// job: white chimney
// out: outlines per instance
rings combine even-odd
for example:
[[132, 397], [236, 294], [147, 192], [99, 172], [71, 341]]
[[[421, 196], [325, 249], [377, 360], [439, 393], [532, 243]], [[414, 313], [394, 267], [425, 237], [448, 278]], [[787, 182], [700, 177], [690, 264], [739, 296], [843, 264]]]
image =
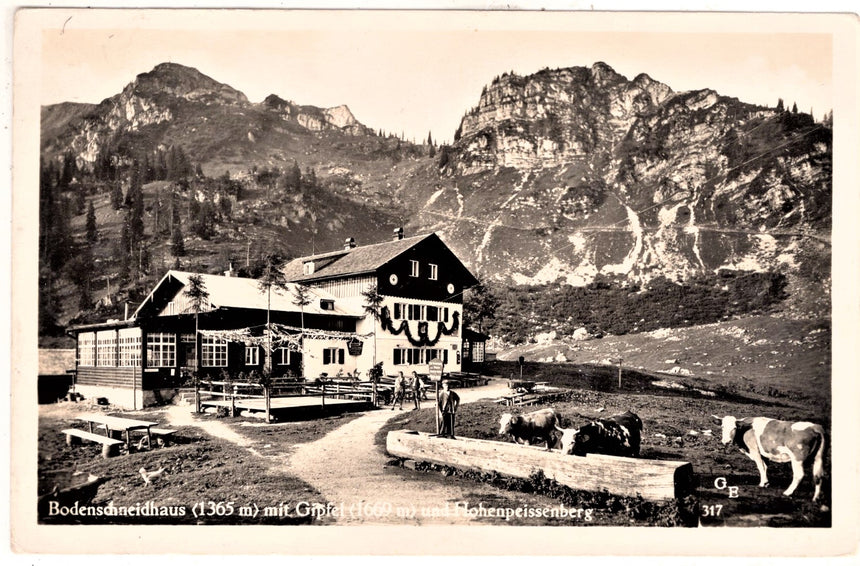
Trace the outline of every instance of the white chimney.
[[356, 247], [355, 239], [352, 237], [350, 237], [345, 240], [344, 249], [348, 250], [352, 249]]
[[402, 240], [403, 238], [403, 227], [399, 227], [394, 230], [394, 240]]

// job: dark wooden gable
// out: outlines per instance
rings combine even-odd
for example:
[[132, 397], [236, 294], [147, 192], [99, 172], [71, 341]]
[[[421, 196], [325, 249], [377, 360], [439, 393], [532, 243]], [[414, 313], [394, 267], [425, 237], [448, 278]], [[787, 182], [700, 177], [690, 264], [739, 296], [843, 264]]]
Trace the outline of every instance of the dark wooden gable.
[[172, 275], [168, 274], [160, 281], [138, 309], [136, 316], [138, 318], [148, 318], [157, 316], [168, 304], [169, 302], [174, 300], [177, 294], [185, 285]]
[[[463, 290], [478, 283], [477, 279], [472, 275], [459, 259], [442, 241], [437, 235], [433, 234], [421, 240], [381, 266], [376, 270], [379, 292], [384, 295], [438, 301], [462, 303]], [[436, 279], [431, 279], [431, 266], [436, 266]], [[417, 276], [413, 275], [414, 262], [417, 262]]]

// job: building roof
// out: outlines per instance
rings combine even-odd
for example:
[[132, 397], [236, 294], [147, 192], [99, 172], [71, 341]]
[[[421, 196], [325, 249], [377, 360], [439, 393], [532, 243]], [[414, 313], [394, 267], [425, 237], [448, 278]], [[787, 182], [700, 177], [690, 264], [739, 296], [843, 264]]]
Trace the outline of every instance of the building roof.
[[490, 337], [489, 335], [473, 330], [469, 328], [464, 328], [462, 333], [463, 339], [468, 340], [472, 342], [486, 342]]
[[[208, 300], [212, 309], [221, 308], [237, 308], [266, 310], [268, 302], [267, 293], [259, 288], [259, 280], [255, 279], [205, 274], [199, 274], [170, 270], [159, 282], [147, 298], [134, 313], [134, 317], [146, 309], [158, 292], [171, 292], [169, 288], [178, 285], [180, 289], [189, 284], [189, 278], [193, 275], [199, 275], [209, 295]], [[332, 295], [322, 290], [309, 288], [308, 292], [312, 302], [303, 308], [305, 314], [337, 315], [344, 316], [363, 317], [364, 313], [361, 309], [347, 301], [338, 300]], [[273, 286], [271, 290], [271, 310], [285, 312], [299, 312], [303, 309], [294, 303], [294, 293], [298, 285], [294, 283], [287, 283], [286, 290]], [[320, 305], [321, 298], [334, 301], [334, 310], [323, 310]], [[181, 291], [172, 291], [173, 297]]]
[[[406, 238], [331, 252], [298, 258], [291, 261], [284, 266], [283, 271], [287, 281], [308, 281], [371, 273], [375, 271], [390, 261], [419, 243], [430, 238], [439, 238], [434, 234], [426, 234]], [[314, 273], [310, 275], [304, 275], [304, 264], [310, 261], [314, 261]]]

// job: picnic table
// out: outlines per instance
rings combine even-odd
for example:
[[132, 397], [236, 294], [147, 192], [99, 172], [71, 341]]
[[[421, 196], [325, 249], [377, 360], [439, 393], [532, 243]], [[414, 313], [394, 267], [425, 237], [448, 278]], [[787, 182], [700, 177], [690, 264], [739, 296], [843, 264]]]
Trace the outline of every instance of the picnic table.
[[146, 431], [146, 436], [149, 447], [151, 444], [152, 428], [159, 423], [154, 422], [131, 419], [100, 414], [82, 414], [77, 416], [77, 420], [88, 423], [90, 435], [94, 432], [94, 427], [105, 428], [107, 437], [111, 437], [112, 431], [118, 431], [124, 433], [125, 438], [126, 448], [130, 451], [131, 446], [130, 431]]

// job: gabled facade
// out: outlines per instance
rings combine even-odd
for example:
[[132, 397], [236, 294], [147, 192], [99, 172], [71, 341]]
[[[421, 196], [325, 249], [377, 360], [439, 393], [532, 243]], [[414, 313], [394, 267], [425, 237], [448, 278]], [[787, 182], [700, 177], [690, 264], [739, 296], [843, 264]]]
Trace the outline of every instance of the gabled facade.
[[288, 280], [329, 294], [363, 312], [366, 301], [362, 294], [374, 286], [383, 299], [379, 321], [368, 316], [358, 322], [355, 333], [369, 338], [363, 339], [365, 346], [360, 355], [350, 357], [343, 371], [360, 370], [363, 377], [375, 361], [383, 363], [383, 371], [388, 374], [416, 371], [426, 374], [430, 360], [438, 359], [444, 363], [445, 371], [460, 371], [462, 367], [462, 341], [463, 291], [477, 283], [476, 279], [436, 234], [403, 238], [398, 231], [393, 241], [357, 247], [349, 239], [343, 250], [295, 259], [284, 267], [284, 274]]
[[[342, 344], [355, 336], [356, 325], [364, 314], [321, 290], [312, 290], [309, 295], [310, 303], [302, 308], [294, 303], [295, 284], [284, 291], [273, 286], [270, 297], [258, 287], [258, 280], [241, 278], [199, 274], [209, 295], [207, 303], [197, 316], [185, 294], [192, 273], [169, 271], [128, 320], [73, 327], [69, 332], [77, 337], [75, 390], [87, 397], [107, 397], [111, 403], [137, 408], [165, 401], [172, 397], [182, 383], [184, 370], [199, 370], [201, 376], [217, 378], [223, 370], [235, 375], [241, 372], [261, 371], [265, 367], [269, 340], [264, 332], [268, 318], [273, 325], [271, 367], [275, 375], [301, 375], [303, 358], [310, 361], [313, 368], [331, 343]], [[305, 332], [304, 348], [298, 339], [303, 321]]]
[[[269, 360], [274, 376], [287, 375], [310, 377], [357, 375], [366, 380], [373, 363], [382, 361], [384, 373], [427, 373], [430, 360], [442, 360], [446, 372], [463, 370], [463, 291], [478, 282], [436, 234], [404, 238], [398, 236], [394, 241], [358, 247], [350, 241], [343, 250], [295, 259], [283, 267], [288, 289], [272, 288], [270, 294], [260, 289], [258, 280], [198, 273], [208, 294], [206, 305], [196, 314], [186, 294], [192, 272], [168, 271], [129, 319], [75, 327], [68, 331], [77, 338], [75, 390], [87, 397], [107, 397], [111, 403], [137, 408], [165, 401], [175, 395], [187, 371], [197, 370], [202, 377], [217, 378], [225, 371], [233, 376], [263, 370]], [[364, 293], [375, 286], [382, 299], [379, 319], [366, 314]], [[309, 303], [302, 308], [295, 303], [300, 286], [307, 288]], [[266, 332], [267, 319], [271, 330]]]

